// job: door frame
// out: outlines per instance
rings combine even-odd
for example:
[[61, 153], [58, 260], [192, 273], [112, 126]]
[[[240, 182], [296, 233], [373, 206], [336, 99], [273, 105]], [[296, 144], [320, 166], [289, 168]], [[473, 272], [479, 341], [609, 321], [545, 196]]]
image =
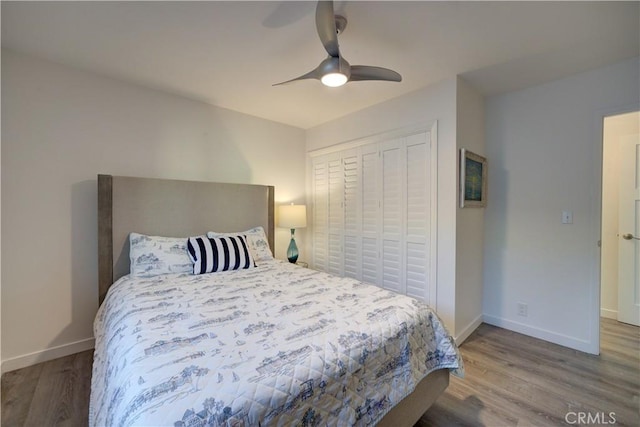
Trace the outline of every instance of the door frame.
[[604, 119], [607, 117], [640, 111], [640, 103], [602, 109], [598, 109], [595, 113], [594, 124], [595, 153], [594, 158], [594, 170], [596, 186], [592, 209], [594, 214], [595, 223], [592, 229], [595, 244], [593, 251], [593, 257], [594, 261], [591, 274], [593, 278], [592, 282], [594, 285], [591, 291], [591, 314], [593, 316], [589, 325], [589, 333], [591, 345], [589, 353], [600, 355], [600, 324], [601, 302], [601, 269], [602, 257], [600, 244], [602, 237], [602, 213], [603, 203], [602, 199], [603, 187]]

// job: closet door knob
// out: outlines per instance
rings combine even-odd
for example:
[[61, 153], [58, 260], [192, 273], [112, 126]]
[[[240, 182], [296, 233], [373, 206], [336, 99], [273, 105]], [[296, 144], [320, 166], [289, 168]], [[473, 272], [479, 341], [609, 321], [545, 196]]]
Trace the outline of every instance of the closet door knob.
[[633, 239], [640, 240], [640, 237], [633, 236], [631, 233], [627, 233], [627, 234], [622, 235], [622, 238], [626, 240], [631, 240]]

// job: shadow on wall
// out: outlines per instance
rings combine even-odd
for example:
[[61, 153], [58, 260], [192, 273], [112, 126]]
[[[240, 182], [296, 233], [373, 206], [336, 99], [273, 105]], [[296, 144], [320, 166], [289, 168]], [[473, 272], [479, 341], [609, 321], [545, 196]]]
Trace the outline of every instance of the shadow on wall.
[[[118, 150], [111, 148], [104, 158], [95, 163], [92, 179], [71, 183], [71, 230], [70, 243], [71, 257], [69, 293], [71, 309], [71, 320], [50, 343], [50, 347], [73, 344], [76, 340], [91, 339], [93, 335], [92, 327], [98, 306], [97, 173], [110, 173], [116, 175], [189, 180], [250, 183], [253, 179], [251, 166], [234, 140], [232, 133], [218, 123], [215, 127], [199, 127], [197, 122], [156, 122], [157, 135], [153, 136], [154, 144], [143, 144], [133, 149], [129, 156], [123, 157], [113, 152]], [[210, 110], [204, 110], [202, 122], [220, 122], [209, 116]]]
[[78, 337], [84, 337], [88, 340], [93, 337], [92, 326], [86, 324], [85, 319], [93, 319], [98, 307], [97, 262], [97, 180], [87, 180], [71, 184], [71, 234], [70, 248], [71, 270], [70, 274], [71, 280], [69, 293], [71, 310], [71, 322], [50, 342], [49, 349], [78, 342]]
[[[503, 308], [504, 285], [505, 281], [504, 274], [506, 263], [504, 249], [507, 245], [508, 208], [507, 197], [509, 189], [509, 172], [501, 167], [501, 158], [492, 159], [491, 167], [487, 170], [489, 174], [488, 183], [488, 198], [485, 216], [485, 231], [484, 290], [483, 313], [503, 319], [511, 316]], [[487, 248], [499, 248], [489, 252]]]
[[176, 153], [175, 145], [164, 147], [165, 143], [160, 143], [156, 152], [150, 156], [151, 162], [138, 169], [131, 168], [131, 161], [116, 167], [107, 164], [96, 166], [101, 169], [90, 179], [70, 184], [71, 200], [70, 212], [71, 216], [71, 232], [69, 245], [71, 262], [69, 275], [72, 281], [64, 291], [70, 298], [69, 304], [71, 308], [70, 320], [50, 342], [47, 351], [59, 347], [68, 347], [66, 351], [61, 348], [60, 353], [67, 354], [72, 350], [91, 348], [93, 336], [93, 323], [98, 307], [98, 282], [97, 173], [102, 172], [118, 175], [187, 180], [241, 183], [252, 183], [253, 175], [251, 166], [239, 148], [233, 142], [231, 138], [220, 138], [219, 131], [215, 138], [205, 131], [188, 151], [181, 145]]
[[103, 170], [95, 173], [107, 173], [115, 175], [184, 180], [273, 185], [273, 183], [253, 182], [256, 178], [251, 162], [246, 156], [252, 154], [252, 147], [245, 147], [244, 136], [241, 141], [235, 134], [243, 125], [242, 123], [225, 123], [226, 118], [204, 112], [201, 120], [213, 123], [210, 128], [189, 130], [182, 129], [181, 126], [190, 127], [189, 123], [174, 124], [179, 130], [172, 129], [168, 124], [159, 123], [155, 143], [152, 150], [138, 153], [143, 160], [131, 161], [119, 165], [116, 169], [107, 167]]

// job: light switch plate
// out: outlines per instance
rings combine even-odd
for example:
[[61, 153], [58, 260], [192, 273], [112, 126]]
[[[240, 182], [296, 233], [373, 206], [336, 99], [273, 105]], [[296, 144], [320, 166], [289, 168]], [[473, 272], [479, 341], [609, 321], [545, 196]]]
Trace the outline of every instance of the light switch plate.
[[562, 224], [572, 224], [573, 222], [573, 215], [572, 211], [563, 211], [562, 214]]

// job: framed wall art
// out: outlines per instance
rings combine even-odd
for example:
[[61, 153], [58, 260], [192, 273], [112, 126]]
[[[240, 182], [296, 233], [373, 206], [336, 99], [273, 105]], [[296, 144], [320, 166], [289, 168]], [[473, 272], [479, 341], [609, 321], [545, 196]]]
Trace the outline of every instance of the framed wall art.
[[460, 207], [464, 208], [469, 207], [486, 207], [487, 185], [487, 162], [486, 158], [465, 149], [460, 149]]

